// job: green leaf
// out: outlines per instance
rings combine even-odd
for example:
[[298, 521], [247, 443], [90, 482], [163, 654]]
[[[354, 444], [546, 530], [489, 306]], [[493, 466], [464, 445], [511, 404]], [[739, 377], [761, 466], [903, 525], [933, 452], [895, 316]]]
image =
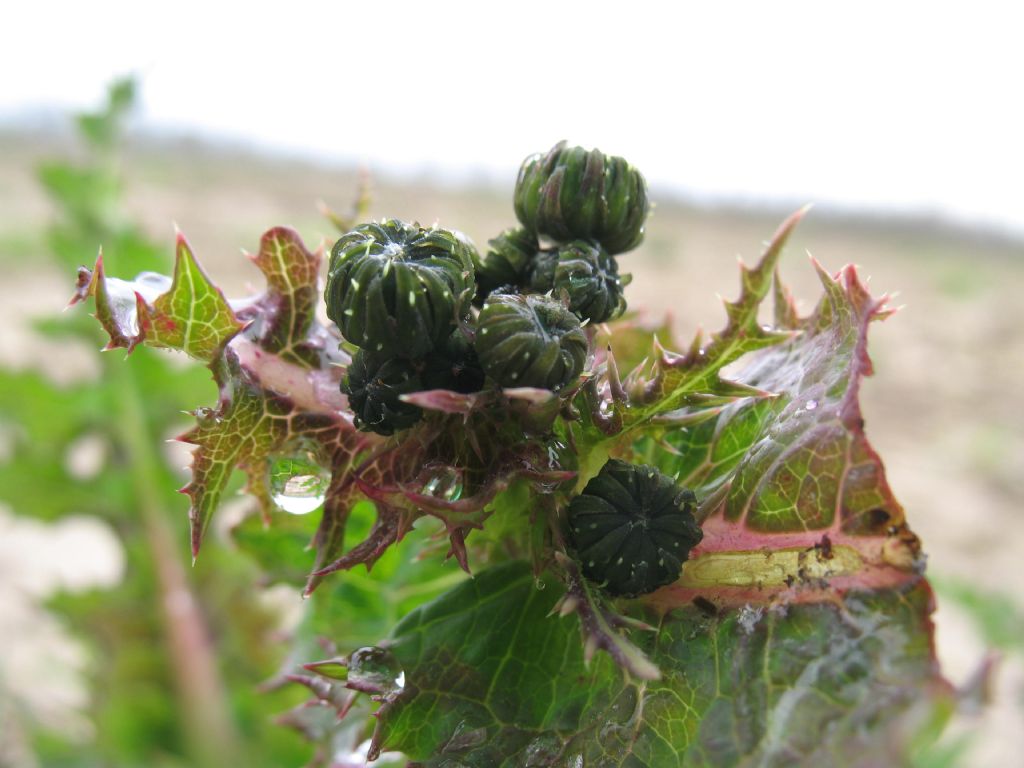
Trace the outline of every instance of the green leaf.
[[663, 615], [657, 634], [644, 634], [639, 643], [664, 672], [661, 681], [631, 681], [604, 655], [586, 665], [571, 622], [549, 616], [558, 595], [537, 589], [527, 563], [512, 563], [489, 570], [411, 614], [399, 624], [387, 646], [405, 670], [405, 691], [380, 709], [375, 741], [382, 749], [400, 751], [427, 766], [614, 765], [643, 766], [857, 765], [902, 764], [903, 748], [936, 707], [949, 699], [948, 688], [938, 675], [930, 644], [931, 593], [921, 579], [895, 590], [851, 591], [835, 602], [734, 609], [712, 617], [692, 605]]
[[[317, 542], [321, 555], [317, 565], [331, 561], [339, 543], [348, 506], [354, 502], [355, 485], [351, 473], [353, 462], [367, 447], [367, 438], [327, 405], [299, 400], [299, 391], [293, 390], [291, 399], [276, 394], [274, 374], [283, 371], [285, 376], [294, 376], [294, 367], [287, 363], [275, 368], [278, 358], [264, 357], [254, 344], [241, 343], [227, 350], [215, 370], [215, 376], [221, 388], [220, 401], [215, 409], [204, 408], [196, 411], [197, 425], [178, 439], [198, 446], [193, 454], [192, 479], [182, 490], [191, 499], [192, 546], [193, 556], [198, 554], [204, 531], [235, 468], [243, 470], [248, 478], [247, 491], [257, 499], [268, 524], [274, 507], [269, 485], [270, 463], [275, 455], [298, 451], [309, 453], [333, 474], [333, 479], [326, 494], [323, 520]], [[342, 522], [340, 532], [325, 532], [339, 517]], [[260, 381], [260, 370], [268, 374], [269, 382]], [[255, 359], [270, 365], [261, 369]], [[243, 370], [246, 361], [254, 366]]]
[[745, 400], [724, 407], [714, 418], [680, 429], [664, 426], [659, 434], [638, 446], [643, 457], [697, 492], [705, 540], [692, 552], [681, 581], [658, 595], [666, 604], [679, 604], [701, 595], [733, 605], [799, 590], [801, 594], [865, 586], [888, 587], [913, 581], [923, 565], [919, 544], [887, 482], [882, 462], [866, 438], [858, 397], [861, 379], [872, 371], [866, 348], [869, 323], [887, 315], [884, 299], [871, 298], [850, 266], [836, 280], [818, 268], [826, 294], [813, 315], [802, 322], [803, 331], [787, 342], [752, 355], [737, 376], [738, 382], [774, 393], [771, 399]]
[[183, 351], [191, 356], [209, 362], [223, 346], [242, 328], [219, 288], [215, 287], [200, 267], [183, 235], [178, 234], [176, 246], [176, 258], [173, 280], [169, 290], [155, 299], [151, 310], [142, 315], [140, 329], [144, 337], [149, 336], [152, 345]]
[[[726, 327], [704, 344], [699, 333], [685, 355], [666, 351], [655, 336], [652, 362], [649, 367], [642, 364], [629, 373], [621, 390], [618, 386], [615, 358], [609, 353], [605, 376], [610, 386], [610, 407], [617, 417], [613, 432], [645, 425], [658, 416], [687, 406], [707, 408], [738, 399], [766, 394], [758, 389], [721, 378], [721, 371], [744, 355], [783, 342], [791, 336], [791, 331], [768, 328], [758, 323], [759, 307], [771, 288], [773, 274], [786, 241], [807, 210], [801, 209], [786, 220], [778, 229], [756, 266], [751, 268], [741, 264], [741, 294], [736, 300], [724, 302], [727, 318]], [[601, 408], [596, 402], [591, 402], [591, 410]]]
[[137, 87], [133, 78], [127, 77], [112, 82], [108, 88], [107, 103], [99, 111], [79, 114], [76, 121], [79, 132], [96, 150], [109, 151], [114, 148], [121, 137], [124, 121], [137, 101]]
[[195, 358], [208, 362], [212, 361], [224, 346], [243, 327], [219, 289], [214, 286], [198, 264], [185, 238], [179, 233], [177, 240], [174, 275], [169, 284], [164, 276], [147, 273], [131, 282], [105, 276], [101, 254], [93, 271], [80, 267], [76, 292], [71, 301], [72, 305], [94, 296], [97, 318], [110, 337], [108, 349], [122, 347], [131, 351], [139, 343], [181, 351]]
[[249, 256], [266, 277], [268, 289], [255, 305], [255, 315], [263, 327], [259, 329], [259, 340], [262, 347], [295, 362], [316, 362], [318, 357], [313, 349], [309, 347], [307, 338], [315, 318], [315, 311], [320, 294], [317, 283], [322, 255], [320, 251], [312, 253], [307, 250], [298, 233], [286, 227], [277, 227], [268, 231], [262, 236], [258, 253]]

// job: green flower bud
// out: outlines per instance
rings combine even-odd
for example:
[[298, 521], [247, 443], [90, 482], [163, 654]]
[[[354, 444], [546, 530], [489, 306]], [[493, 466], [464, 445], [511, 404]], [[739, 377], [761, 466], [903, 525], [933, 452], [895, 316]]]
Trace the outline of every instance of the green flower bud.
[[693, 492], [682, 487], [653, 467], [630, 464], [613, 458], [607, 462], [596, 477], [589, 482], [582, 493], [571, 501], [568, 508], [568, 539], [580, 562], [584, 575], [611, 595], [630, 597], [646, 594], [677, 580], [692, 548], [702, 540], [703, 534], [693, 515], [693, 505], [697, 502]]
[[557, 297], [564, 290], [569, 296], [570, 308], [580, 319], [598, 323], [612, 319], [622, 313], [626, 306], [616, 260], [597, 244], [582, 240], [577, 240], [559, 248], [541, 252], [535, 261], [531, 275], [530, 286], [532, 290], [540, 292], [553, 291]]
[[580, 147], [568, 147], [562, 141], [545, 155], [538, 154], [528, 157], [521, 166], [515, 188], [514, 201], [516, 215], [525, 227], [562, 242], [580, 239], [596, 240], [612, 255], [634, 249], [641, 241], [649, 206], [645, 181], [642, 175], [623, 158], [605, 155], [595, 149], [589, 152]]
[[535, 256], [540, 249], [536, 236], [532, 231], [521, 229], [507, 229], [488, 243], [490, 247], [483, 259], [476, 267], [476, 277], [478, 285], [478, 297], [481, 302], [496, 289], [503, 286], [522, 286], [526, 280]]
[[417, 367], [411, 361], [358, 349], [349, 366], [341, 388], [348, 397], [350, 407], [355, 416], [355, 424], [358, 429], [389, 435], [412, 426], [422, 418], [422, 410], [418, 407], [400, 400], [400, 395], [413, 393], [424, 389]]
[[332, 249], [325, 296], [328, 314], [348, 341], [364, 349], [412, 359], [423, 356], [448, 337], [468, 308], [462, 306], [463, 294], [474, 285], [473, 262], [477, 257], [471, 245], [455, 233], [441, 229], [427, 229], [395, 220], [385, 220], [379, 223], [364, 224], [340, 238]]
[[549, 297], [533, 295], [492, 294], [485, 303], [478, 317], [475, 347], [484, 371], [502, 387], [535, 387], [557, 391], [578, 377], [586, 361], [588, 342], [578, 319], [559, 302]]
[[447, 341], [426, 357], [422, 364], [420, 376], [424, 390], [442, 389], [465, 393], [479, 392], [484, 386], [485, 376], [474, 349], [461, 331], [456, 330]]

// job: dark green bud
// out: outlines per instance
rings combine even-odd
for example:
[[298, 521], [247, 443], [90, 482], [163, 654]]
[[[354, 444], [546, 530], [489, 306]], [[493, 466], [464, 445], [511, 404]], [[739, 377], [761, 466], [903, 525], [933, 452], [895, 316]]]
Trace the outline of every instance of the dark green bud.
[[428, 355], [422, 363], [420, 376], [424, 390], [442, 389], [465, 393], [479, 392], [484, 386], [485, 376], [474, 349], [461, 331], [456, 330], [449, 339]]
[[552, 291], [556, 297], [563, 291], [569, 296], [570, 310], [582, 320], [599, 323], [612, 319], [622, 313], [626, 306], [616, 260], [597, 244], [583, 240], [577, 240], [560, 248], [542, 252], [535, 260], [530, 282], [531, 289], [540, 292]]
[[613, 458], [607, 462], [596, 477], [589, 482], [582, 493], [571, 501], [568, 508], [568, 539], [578, 558], [585, 576], [613, 596], [633, 597], [649, 593], [678, 579], [690, 552], [704, 537], [692, 514], [696, 496], [653, 467], [644, 465], [633, 465]]
[[612, 255], [634, 249], [641, 241], [649, 206], [645, 181], [642, 175], [623, 158], [605, 155], [597, 150], [588, 151], [580, 147], [568, 147], [561, 141], [546, 155], [538, 154], [528, 157], [521, 166], [515, 188], [514, 201], [516, 215], [525, 227], [562, 243], [578, 239], [596, 240]]
[[475, 347], [484, 371], [502, 387], [534, 387], [558, 391], [579, 376], [586, 361], [588, 341], [577, 317], [555, 299], [538, 295], [492, 294], [484, 304], [478, 318]]
[[522, 286], [526, 281], [535, 256], [540, 249], [536, 235], [531, 231], [519, 228], [507, 230], [488, 242], [489, 248], [483, 259], [476, 267], [476, 276], [478, 287], [478, 297], [481, 303], [485, 297], [496, 289], [503, 286]]
[[348, 396], [350, 408], [355, 416], [355, 424], [358, 429], [389, 435], [412, 426], [423, 417], [420, 407], [399, 400], [401, 395], [420, 391], [424, 389], [417, 366], [410, 361], [364, 350], [358, 350], [351, 361], [341, 388]]
[[465, 316], [468, 308], [464, 305], [474, 289], [473, 263], [477, 257], [471, 245], [455, 233], [441, 229], [427, 229], [395, 220], [385, 220], [379, 223], [364, 224], [340, 238], [332, 249], [325, 296], [328, 314], [348, 341], [364, 349], [412, 359], [422, 356], [449, 337], [459, 317]]

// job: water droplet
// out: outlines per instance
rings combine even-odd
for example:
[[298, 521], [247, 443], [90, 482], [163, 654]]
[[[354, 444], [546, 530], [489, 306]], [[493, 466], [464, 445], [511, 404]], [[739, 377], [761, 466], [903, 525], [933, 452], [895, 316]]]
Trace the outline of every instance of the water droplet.
[[811, 411], [816, 409], [819, 403], [815, 400], [810, 400], [806, 403], [805, 408], [806, 410]]
[[464, 486], [460, 472], [450, 467], [443, 467], [434, 471], [421, 489], [423, 494], [450, 501], [456, 501], [461, 498], [464, 491]]
[[172, 280], [169, 276], [150, 271], [146, 271], [137, 275], [134, 282], [134, 290], [138, 292], [147, 302], [152, 303], [162, 294], [170, 290], [172, 284]]
[[546, 587], [546, 582], [542, 579], [537, 576], [534, 580], [535, 588], [538, 590], [544, 590]]
[[391, 695], [401, 692], [405, 685], [405, 673], [392, 653], [386, 649], [374, 646], [367, 646], [354, 651], [348, 658], [348, 671], [346, 685], [350, 689], [372, 694]]
[[331, 473], [319, 464], [312, 450], [300, 450], [285, 456], [271, 458], [269, 469], [269, 482], [271, 495], [274, 502], [281, 510], [294, 515], [305, 515], [319, 508], [324, 503], [331, 478]]

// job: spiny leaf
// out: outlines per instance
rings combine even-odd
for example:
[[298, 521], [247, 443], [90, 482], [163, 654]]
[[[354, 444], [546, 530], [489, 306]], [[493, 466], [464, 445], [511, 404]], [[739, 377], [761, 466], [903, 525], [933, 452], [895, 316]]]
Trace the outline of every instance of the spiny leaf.
[[130, 283], [119, 279], [107, 279], [105, 275], [102, 250], [98, 256], [93, 271], [83, 267], [79, 269], [76, 291], [70, 302], [71, 305], [83, 301], [90, 296], [94, 296], [96, 309], [95, 316], [109, 336], [107, 350], [122, 347], [131, 351], [141, 340], [138, 317], [138, 301], [137, 292]]
[[800, 318], [793, 298], [788, 288], [782, 281], [777, 267], [773, 279], [774, 325], [778, 328], [796, 330], [800, 327]]
[[296, 362], [316, 362], [318, 355], [308, 345], [308, 336], [314, 320], [319, 294], [317, 283], [322, 255], [320, 251], [313, 253], [307, 250], [298, 233], [286, 227], [277, 227], [267, 231], [261, 238], [259, 251], [250, 257], [267, 279], [268, 291], [257, 301], [238, 314], [244, 319], [251, 317], [260, 325], [254, 331], [264, 349]]
[[[752, 355], [737, 385], [775, 393], [776, 397], [739, 400], [719, 408], [713, 419], [690, 419], [699, 409], [678, 412], [687, 429], [662, 428], [633, 460], [653, 462], [699, 492], [705, 539], [691, 554], [680, 581], [640, 601], [663, 617], [654, 640], [639, 632], [627, 641], [615, 631], [595, 632], [582, 622], [586, 643], [570, 652], [534, 614], [534, 601], [550, 602], [523, 578], [517, 592], [507, 571], [492, 581], [479, 574], [471, 594], [465, 587], [398, 627], [391, 647], [407, 669], [409, 693], [380, 711], [378, 742], [435, 766], [454, 758], [468, 765], [508, 765], [541, 751], [553, 761], [583, 758], [586, 763], [629, 755], [636, 765], [796, 763], [843, 759], [854, 765], [899, 762], [915, 727], [935, 703], [949, 696], [930, 651], [930, 592], [920, 575], [919, 547], [885, 481], [881, 464], [864, 436], [857, 395], [861, 377], [871, 371], [865, 343], [870, 322], [886, 315], [884, 299], [872, 299], [848, 267], [839, 281], [819, 270], [826, 294], [813, 316], [799, 322], [803, 333]], [[585, 691], [601, 691], [610, 678], [620, 681], [607, 699], [578, 701], [560, 690], [561, 678], [541, 683], [548, 656], [567, 664], [563, 672]], [[628, 683], [611, 662], [629, 670], [630, 661], [615, 657], [623, 649], [646, 654], [663, 676], [659, 681]], [[450, 729], [458, 723], [487, 730], [487, 737], [475, 748], [449, 755]], [[550, 610], [569, 613], [580, 608], [581, 597], [571, 589]], [[515, 632], [500, 630], [510, 604], [521, 606]], [[477, 634], [473, 622], [482, 619], [499, 628]], [[584, 714], [568, 725], [556, 718], [565, 711]], [[542, 713], [530, 707], [535, 697], [552, 704]], [[610, 651], [584, 666], [596, 646]], [[654, 443], [655, 436], [674, 448], [669, 452]], [[421, 724], [429, 708], [430, 726]]]
[[682, 355], [667, 352], [655, 341], [653, 364], [646, 370], [641, 366], [626, 377], [632, 397], [620, 407], [622, 428], [626, 430], [649, 423], [655, 416], [687, 406], [704, 405], [710, 407], [739, 398], [759, 395], [720, 378], [721, 370], [745, 354], [785, 341], [792, 334], [788, 331], [777, 331], [763, 327], [758, 322], [758, 309], [772, 286], [772, 277], [783, 248], [790, 234], [806, 212], [806, 208], [793, 214], [781, 225], [756, 266], [752, 268], [741, 265], [742, 290], [738, 300], [724, 302], [728, 321], [725, 328], [712, 336], [710, 343], [703, 345], [699, 333], [688, 352]]
[[[264, 515], [269, 520], [271, 499], [267, 489], [269, 463], [275, 452], [288, 452], [296, 441], [307, 440], [311, 449], [333, 474], [325, 502], [324, 518], [330, 521], [328, 527], [343, 516], [352, 484], [349, 472], [352, 463], [373, 441], [367, 436], [354, 430], [351, 424], [327, 406], [316, 401], [300, 399], [302, 391], [292, 388], [289, 398], [276, 394], [273, 384], [295, 366], [262, 354], [250, 342], [241, 341], [227, 350], [214, 372], [222, 390], [217, 408], [196, 411], [197, 425], [179, 439], [197, 446], [193, 456], [192, 480], [182, 489], [191, 499], [192, 551], [197, 556], [206, 526], [234, 469], [242, 469], [248, 476], [248, 490], [264, 504]], [[341, 534], [318, 533], [318, 545], [321, 550], [333, 551]], [[266, 373], [269, 380], [261, 380], [260, 373]]]
[[236, 317], [220, 290], [213, 285], [202, 270], [183, 236], [179, 234], [177, 239], [175, 269], [173, 279], [147, 273], [130, 282], [105, 276], [101, 252], [93, 270], [79, 268], [78, 283], [71, 305], [93, 296], [96, 307], [96, 316], [110, 337], [107, 349], [121, 347], [131, 351], [139, 343], [178, 350], [203, 361], [211, 362], [228, 341], [240, 331], [243, 325]]
[[621, 371], [626, 372], [642, 367], [649, 354], [653, 344], [657, 338], [668, 339], [672, 337], [672, 317], [668, 315], [656, 320], [636, 312], [628, 312], [614, 323], [598, 324], [594, 344], [595, 349], [599, 351], [611, 347]]
[[182, 351], [200, 360], [212, 361], [217, 353], [244, 325], [237, 319], [220, 290], [212, 284], [199, 265], [183, 235], [179, 234], [177, 238], [174, 275], [169, 291], [156, 298], [151, 309], [141, 313], [140, 332], [152, 344]]
[[678, 431], [666, 430], [662, 439], [674, 449], [668, 453], [652, 443], [647, 446], [647, 459], [695, 491], [701, 500], [704, 540], [692, 553], [680, 582], [655, 596], [658, 603], [676, 605], [700, 596], [733, 605], [781, 594], [801, 599], [858, 586], [890, 586], [913, 581], [922, 565], [919, 544], [889, 486], [880, 460], [866, 438], [858, 397], [861, 379], [872, 371], [866, 348], [869, 323], [885, 314], [885, 300], [869, 296], [852, 267], [846, 267], [838, 281], [819, 269], [826, 295], [812, 316], [799, 322], [806, 331], [783, 344], [755, 353], [737, 376], [740, 382], [773, 392], [775, 398], [739, 401], [723, 408], [717, 417]]

